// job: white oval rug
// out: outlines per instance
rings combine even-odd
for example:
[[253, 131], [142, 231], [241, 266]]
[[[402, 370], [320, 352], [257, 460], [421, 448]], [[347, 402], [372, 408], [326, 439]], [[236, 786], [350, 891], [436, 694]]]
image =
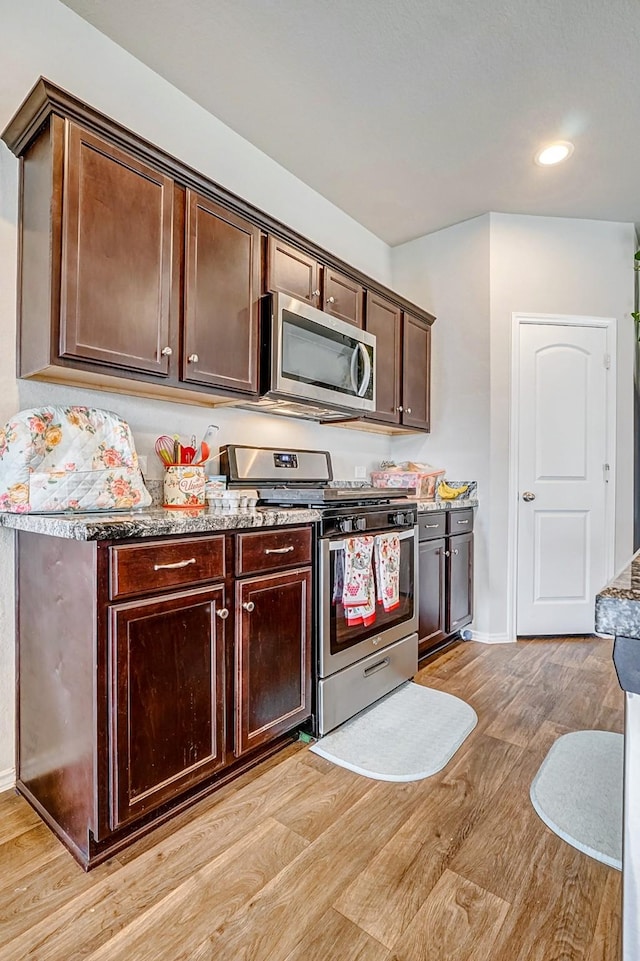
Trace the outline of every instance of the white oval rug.
[[310, 750], [336, 764], [373, 779], [392, 781], [409, 781], [423, 779], [436, 773], [445, 766], [477, 723], [477, 715], [470, 705], [456, 697], [409, 681], [319, 740]]
[[576, 731], [562, 736], [552, 745], [531, 786], [530, 795], [535, 810], [546, 825], [566, 842], [590, 856], [618, 870], [622, 869], [623, 735], [609, 731]]

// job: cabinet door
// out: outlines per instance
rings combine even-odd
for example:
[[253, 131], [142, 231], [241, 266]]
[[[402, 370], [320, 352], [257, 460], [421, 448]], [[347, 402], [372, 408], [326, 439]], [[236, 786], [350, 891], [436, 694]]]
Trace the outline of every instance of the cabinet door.
[[306, 568], [289, 572], [258, 577], [238, 582], [236, 590], [236, 733], [235, 754], [240, 755], [270, 740], [308, 718], [311, 713], [311, 570]]
[[448, 539], [447, 578], [448, 589], [447, 596], [446, 630], [448, 634], [457, 631], [467, 624], [471, 622], [473, 614], [473, 533], [452, 536]]
[[174, 181], [100, 138], [69, 123], [64, 183], [60, 339], [60, 355], [165, 376], [169, 373], [170, 354], [176, 350], [170, 338], [170, 320], [173, 274], [177, 269], [179, 286], [179, 257], [172, 261], [174, 218]]
[[405, 312], [403, 322], [402, 421], [403, 425], [426, 431], [430, 430], [430, 326], [423, 321]]
[[376, 336], [376, 410], [374, 414], [366, 415], [368, 419], [393, 423], [400, 423], [401, 359], [401, 311], [387, 300], [369, 291], [367, 295], [367, 305], [365, 329]]
[[330, 268], [325, 267], [323, 272], [324, 276], [323, 291], [323, 309], [331, 315], [362, 328], [363, 322], [364, 288], [355, 281]]
[[260, 277], [260, 229], [193, 191], [188, 189], [186, 199], [186, 240], [183, 380], [242, 393], [258, 393], [258, 340]]
[[422, 655], [446, 638], [445, 622], [445, 539], [441, 538], [433, 540], [426, 540], [419, 543], [419, 625], [418, 629], [419, 641], [419, 655]]
[[219, 586], [214, 588], [169, 594], [151, 600], [128, 603], [110, 608], [110, 638], [109, 679], [111, 703], [110, 752], [111, 828], [115, 829], [168, 801], [214, 772], [225, 764], [224, 707], [224, 620], [218, 615], [224, 612], [224, 588]]
[[319, 266], [316, 260], [293, 247], [269, 235], [267, 253], [267, 286], [269, 291], [283, 293], [316, 306], [320, 306], [319, 273]]

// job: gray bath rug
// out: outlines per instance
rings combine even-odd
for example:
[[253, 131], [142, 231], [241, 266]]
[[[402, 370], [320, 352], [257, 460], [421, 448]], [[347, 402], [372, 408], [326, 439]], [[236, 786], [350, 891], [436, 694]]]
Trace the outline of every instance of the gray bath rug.
[[464, 701], [451, 695], [408, 682], [319, 740], [310, 750], [340, 766], [373, 779], [392, 781], [409, 781], [423, 779], [436, 773], [444, 767], [476, 725], [477, 717], [474, 710]]
[[535, 810], [546, 825], [569, 844], [605, 864], [621, 870], [622, 850], [623, 748], [623, 735], [604, 731], [578, 731], [561, 736], [553, 745], [540, 768], [531, 786], [530, 795]]

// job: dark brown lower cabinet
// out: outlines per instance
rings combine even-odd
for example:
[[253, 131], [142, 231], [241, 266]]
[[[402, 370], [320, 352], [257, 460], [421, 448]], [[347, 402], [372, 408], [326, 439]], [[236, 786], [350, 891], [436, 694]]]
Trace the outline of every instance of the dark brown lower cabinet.
[[446, 634], [454, 633], [471, 622], [473, 613], [473, 533], [469, 533], [448, 537], [446, 609]]
[[[464, 508], [459, 510], [429, 512], [419, 516], [419, 655], [423, 656], [439, 646], [471, 622], [473, 615], [473, 509]], [[465, 524], [465, 533], [455, 534], [459, 524]]]
[[307, 569], [251, 578], [237, 583], [236, 660], [237, 695], [236, 702], [236, 754], [242, 755], [310, 716], [311, 684], [311, 612], [309, 602], [311, 587], [311, 569]]
[[445, 539], [424, 540], [419, 543], [419, 648], [421, 653], [441, 643], [447, 636], [445, 617], [446, 617], [445, 562]]
[[[241, 534], [229, 533], [90, 542], [18, 531], [17, 599], [18, 736], [17, 787], [86, 869], [100, 863], [153, 827], [277, 749], [283, 736], [311, 716], [311, 527], [292, 527]], [[251, 551], [239, 547], [250, 536]]]
[[179, 791], [190, 786], [223, 766], [226, 762], [224, 709], [225, 701], [224, 680], [225, 620], [218, 616], [225, 610], [223, 585], [210, 589], [184, 592], [117, 606], [110, 609], [109, 681], [112, 704], [110, 747], [111, 827], [116, 829], [169, 800]]

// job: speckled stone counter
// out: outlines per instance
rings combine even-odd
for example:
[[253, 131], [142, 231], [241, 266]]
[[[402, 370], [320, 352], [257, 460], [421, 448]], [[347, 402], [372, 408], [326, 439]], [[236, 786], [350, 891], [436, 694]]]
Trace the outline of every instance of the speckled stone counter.
[[204, 532], [312, 523], [320, 519], [320, 512], [312, 509], [260, 508], [235, 512], [182, 511], [152, 508], [139, 511], [106, 513], [44, 514], [0, 514], [0, 525], [18, 530], [83, 541], [112, 540], [169, 535], [185, 535]]
[[622, 920], [622, 961], [636, 961], [640, 956], [640, 836], [637, 813], [640, 808], [640, 551], [629, 563], [596, 597], [595, 612], [595, 625], [597, 631], [614, 635], [613, 658], [620, 686], [625, 693], [623, 839], [622, 871], [623, 875]]
[[596, 630], [600, 632], [620, 636], [640, 638], [640, 552], [638, 552], [627, 566], [596, 596], [595, 615]]
[[433, 501], [418, 501], [418, 513], [478, 507], [478, 496], [474, 495], [470, 497], [460, 497], [453, 500], [444, 500], [437, 498]]

